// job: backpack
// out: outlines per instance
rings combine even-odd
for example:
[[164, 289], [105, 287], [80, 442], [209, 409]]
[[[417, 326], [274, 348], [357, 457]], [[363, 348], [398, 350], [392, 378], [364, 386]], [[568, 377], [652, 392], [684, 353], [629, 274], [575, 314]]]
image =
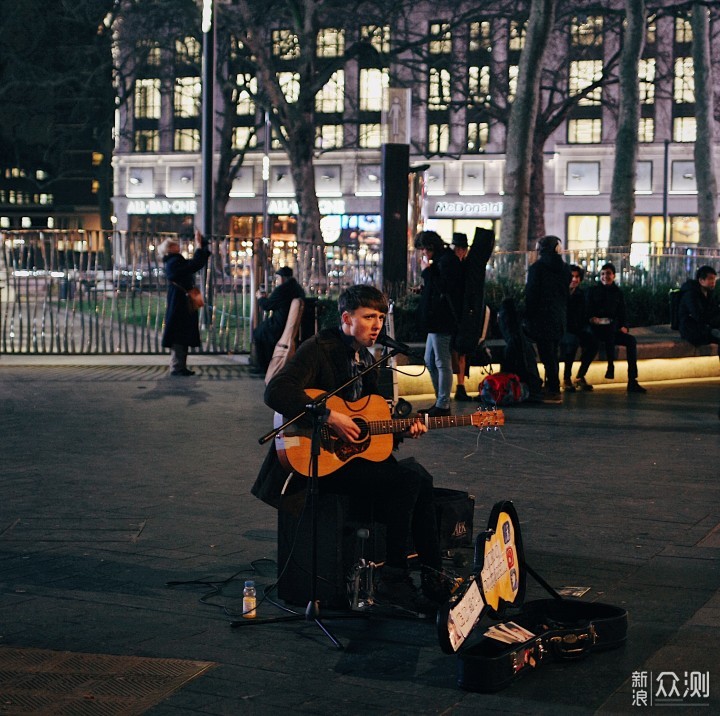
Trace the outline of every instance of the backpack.
[[495, 373], [486, 376], [482, 381], [480, 385], [479, 392], [480, 401], [485, 405], [500, 406], [508, 405], [521, 402], [527, 399], [529, 392], [527, 385], [521, 382], [518, 375], [510, 373]]

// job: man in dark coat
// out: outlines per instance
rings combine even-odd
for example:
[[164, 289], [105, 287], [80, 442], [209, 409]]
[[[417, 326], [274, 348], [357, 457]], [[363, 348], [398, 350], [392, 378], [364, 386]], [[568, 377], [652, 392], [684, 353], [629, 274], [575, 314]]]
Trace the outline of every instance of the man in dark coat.
[[598, 341], [605, 344], [608, 365], [605, 377], [609, 379], [614, 378], [615, 345], [623, 345], [626, 349], [628, 372], [627, 393], [644, 393], [648, 391], [638, 383], [637, 350], [637, 341], [630, 333], [627, 325], [625, 301], [622, 291], [615, 282], [616, 271], [613, 263], [606, 263], [600, 269], [600, 283], [593, 286], [587, 291], [587, 313], [592, 331]]
[[717, 274], [714, 268], [706, 265], [699, 268], [696, 272], [696, 278], [687, 280], [680, 289], [680, 301], [678, 311], [679, 330], [682, 337], [694, 345], [720, 344], [720, 303], [715, 293]]
[[162, 337], [162, 346], [171, 349], [171, 376], [193, 376], [195, 372], [187, 368], [188, 347], [200, 347], [199, 320], [198, 311], [190, 309], [187, 293], [194, 285], [194, 274], [206, 266], [210, 253], [206, 243], [200, 232], [196, 231], [194, 240], [195, 250], [192, 259], [186, 259], [181, 253], [181, 247], [177, 240], [169, 238], [163, 241], [157, 249], [158, 257], [163, 261], [168, 285], [167, 305], [165, 317], [165, 324]]
[[[321, 493], [343, 494], [362, 500], [371, 499], [375, 509], [387, 526], [386, 543], [386, 562], [381, 571], [377, 592], [379, 600], [403, 607], [413, 612], [424, 612], [433, 607], [418, 594], [409, 577], [407, 559], [411, 539], [423, 568], [423, 591], [429, 599], [436, 595], [437, 580], [433, 577], [440, 574], [441, 563], [434, 504], [432, 479], [397, 462], [392, 455], [379, 462], [366, 460], [360, 454], [318, 482]], [[383, 326], [388, 309], [387, 299], [377, 288], [359, 284], [344, 291], [338, 301], [341, 323], [338, 328], [326, 329], [303, 342], [287, 363], [267, 384], [264, 400], [268, 406], [288, 419], [305, 412], [308, 402], [307, 389], [335, 390], [372, 363], [373, 359], [368, 349], [374, 344]], [[251, 492], [274, 507], [281, 507], [281, 498], [308, 481], [291, 473], [281, 464], [273, 443]], [[323, 430], [329, 430], [346, 443], [357, 442], [362, 431], [350, 414], [337, 409], [326, 409]], [[377, 368], [349, 385], [339, 395], [343, 400], [353, 402], [378, 393], [378, 372]], [[419, 419], [411, 424], [408, 434], [416, 438], [428, 429]]]
[[[598, 344], [590, 328], [586, 311], [586, 305], [585, 294], [581, 286], [585, 271], [578, 265], [570, 264], [571, 279], [569, 289], [566, 332], [561, 341], [561, 347], [564, 364], [564, 390], [569, 393], [578, 390], [593, 391], [593, 386], [587, 382], [585, 377], [592, 361], [597, 354]], [[575, 385], [572, 381], [572, 366], [579, 346], [581, 350], [580, 364]]]
[[267, 371], [274, 349], [282, 334], [288, 317], [292, 300], [296, 298], [305, 298], [305, 292], [294, 277], [292, 269], [286, 266], [279, 269], [276, 273], [279, 278], [279, 283], [269, 296], [258, 295], [258, 309], [272, 313], [257, 326], [253, 334], [253, 339], [255, 346], [255, 359], [257, 367], [263, 373]]
[[566, 327], [570, 277], [569, 266], [565, 263], [559, 253], [561, 246], [559, 237], [545, 236], [538, 243], [539, 258], [529, 267], [525, 293], [527, 327], [530, 335], [537, 345], [538, 353], [545, 370], [545, 388], [543, 394], [543, 402], [552, 403], [562, 403], [559, 376], [559, 346]]
[[451, 341], [458, 328], [458, 324], [462, 309], [463, 282], [461, 261], [435, 231], [423, 231], [418, 234], [415, 244], [423, 253], [422, 287], [420, 303], [420, 321], [427, 333], [424, 360], [430, 374], [436, 397], [435, 405], [420, 411], [433, 417], [450, 415], [450, 404], [453, 376]]

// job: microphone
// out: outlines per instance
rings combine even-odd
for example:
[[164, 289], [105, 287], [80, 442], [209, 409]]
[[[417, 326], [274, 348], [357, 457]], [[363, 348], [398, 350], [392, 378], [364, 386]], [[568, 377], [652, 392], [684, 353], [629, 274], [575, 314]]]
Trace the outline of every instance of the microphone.
[[376, 340], [376, 343], [409, 356], [412, 355], [416, 355], [416, 351], [415, 351], [407, 345], [393, 339], [385, 334], [380, 334]]

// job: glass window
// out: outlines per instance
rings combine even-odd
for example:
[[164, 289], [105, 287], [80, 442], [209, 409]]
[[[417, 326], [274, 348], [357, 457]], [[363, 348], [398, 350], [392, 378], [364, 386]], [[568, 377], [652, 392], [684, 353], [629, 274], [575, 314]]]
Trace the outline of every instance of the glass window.
[[138, 79], [135, 81], [134, 104], [134, 114], [135, 118], [151, 119], [159, 119], [161, 110], [160, 79], [156, 78], [150, 79]]
[[513, 101], [516, 95], [517, 89], [517, 85], [519, 70], [519, 65], [508, 65], [508, 101], [511, 102]]
[[444, 110], [448, 109], [450, 98], [450, 72], [446, 69], [429, 68], [429, 75], [428, 106], [430, 110]]
[[567, 248], [573, 250], [579, 250], [594, 251], [601, 248], [607, 248], [609, 244], [610, 224], [610, 217], [606, 215], [569, 215], [567, 219]]
[[653, 14], [648, 17], [647, 21], [646, 30], [646, 37], [645, 39], [646, 45], [654, 45], [656, 41], [657, 33], [657, 28], [656, 15]]
[[361, 27], [360, 36], [362, 41], [369, 42], [378, 53], [385, 54], [390, 52], [390, 26], [365, 25]]
[[257, 94], [257, 77], [247, 73], [236, 75], [236, 82], [239, 89], [237, 107], [237, 114], [244, 116], [254, 116], [256, 111], [256, 106], [254, 98]]
[[175, 117], [197, 117], [200, 113], [201, 85], [199, 77], [178, 77], [175, 81], [174, 106]]
[[254, 127], [242, 126], [234, 127], [233, 140], [233, 149], [238, 150], [243, 150], [247, 148], [253, 148], [257, 147], [257, 133]]
[[487, 21], [470, 22], [469, 31], [469, 52], [477, 52], [483, 50], [491, 50], [491, 23]]
[[699, 226], [697, 216], [673, 216], [670, 220], [670, 241], [674, 244], [678, 243], [683, 244], [697, 244], [699, 241]]
[[430, 54], [436, 55], [441, 54], [450, 54], [452, 51], [452, 37], [449, 23], [430, 23], [430, 33], [431, 39], [429, 43], [429, 48]]
[[471, 101], [475, 103], [483, 103], [489, 99], [490, 91], [490, 68], [488, 64], [483, 66], [472, 66], [468, 68], [468, 92]]
[[695, 117], [676, 117], [673, 121], [673, 141], [678, 142], [696, 142], [696, 130], [697, 130]]
[[574, 17], [571, 26], [571, 44], [576, 47], [601, 46], [603, 37], [603, 16], [589, 16], [584, 18]]
[[430, 124], [428, 127], [428, 151], [432, 153], [440, 153], [447, 152], [449, 145], [449, 139], [450, 133], [448, 124]]
[[178, 39], [175, 44], [176, 58], [178, 62], [186, 64], [194, 64], [199, 65], [201, 62], [202, 51], [201, 44], [196, 38], [189, 36], [182, 40]]
[[[578, 95], [594, 83], [599, 81], [602, 77], [602, 60], [577, 60], [570, 63], [569, 78], [569, 91], [571, 95]], [[602, 97], [602, 86], [597, 86], [584, 97], [578, 101], [578, 105], [595, 105], [600, 104]]]
[[344, 54], [345, 48], [345, 37], [344, 30], [336, 28], [326, 28], [319, 31], [317, 38], [317, 47], [316, 52], [318, 57], [340, 57]]
[[159, 149], [159, 134], [158, 130], [136, 130], [134, 133], [134, 152], [157, 152]]
[[638, 132], [638, 141], [644, 143], [652, 143], [654, 140], [654, 118], [640, 118]]
[[381, 123], [364, 123], [359, 125], [359, 136], [358, 140], [360, 148], [379, 148], [382, 142]]
[[283, 92], [288, 103], [292, 103], [296, 102], [299, 96], [300, 88], [300, 75], [296, 72], [285, 71], [277, 73], [278, 80], [280, 87]]
[[344, 135], [344, 128], [342, 124], [331, 125], [329, 124], [316, 127], [316, 134], [315, 147], [319, 149], [331, 149], [343, 147]]
[[290, 60], [298, 58], [300, 55], [299, 37], [287, 29], [279, 29], [272, 32], [272, 52], [275, 57], [282, 60]]
[[655, 58], [639, 59], [638, 69], [639, 85], [639, 99], [641, 104], [653, 104], [655, 100], [655, 75], [656, 63]]
[[601, 142], [602, 124], [602, 120], [597, 117], [592, 119], [570, 119], [568, 122], [568, 143], [588, 144]]
[[512, 51], [520, 51], [524, 48], [526, 33], [526, 21], [511, 20], [510, 26], [509, 45], [509, 49]]
[[481, 152], [486, 146], [489, 139], [489, 123], [485, 122], [469, 122], [467, 129], [467, 152]]
[[382, 111], [382, 104], [383, 90], [389, 86], [389, 71], [385, 69], [370, 68], [360, 70], [359, 81], [360, 85], [359, 90], [359, 102], [361, 111]]
[[174, 151], [182, 151], [195, 152], [200, 151], [200, 129], [193, 129], [187, 128], [185, 129], [176, 129], [174, 133]]
[[317, 112], [324, 113], [340, 113], [344, 111], [344, 83], [345, 79], [344, 74], [344, 70], [337, 70], [333, 74], [330, 79], [324, 86], [316, 96], [315, 107]]
[[692, 29], [690, 21], [688, 18], [680, 17], [675, 18], [675, 43], [688, 43], [692, 42]]
[[674, 70], [673, 101], [678, 104], [695, 102], [694, 91], [694, 70], [692, 57], [681, 57], [675, 59]]

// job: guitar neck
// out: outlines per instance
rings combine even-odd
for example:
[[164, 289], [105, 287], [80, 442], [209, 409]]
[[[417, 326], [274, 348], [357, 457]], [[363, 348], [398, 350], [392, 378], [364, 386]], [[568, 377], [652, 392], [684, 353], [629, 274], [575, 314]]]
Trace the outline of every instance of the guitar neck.
[[[376, 421], [369, 421], [368, 426], [371, 435], [406, 432], [419, 418], [415, 417], [413, 418], [392, 419]], [[427, 425], [428, 429], [434, 429], [469, 426], [473, 424], [473, 415], [451, 415], [434, 417], [423, 416], [421, 420]]]

